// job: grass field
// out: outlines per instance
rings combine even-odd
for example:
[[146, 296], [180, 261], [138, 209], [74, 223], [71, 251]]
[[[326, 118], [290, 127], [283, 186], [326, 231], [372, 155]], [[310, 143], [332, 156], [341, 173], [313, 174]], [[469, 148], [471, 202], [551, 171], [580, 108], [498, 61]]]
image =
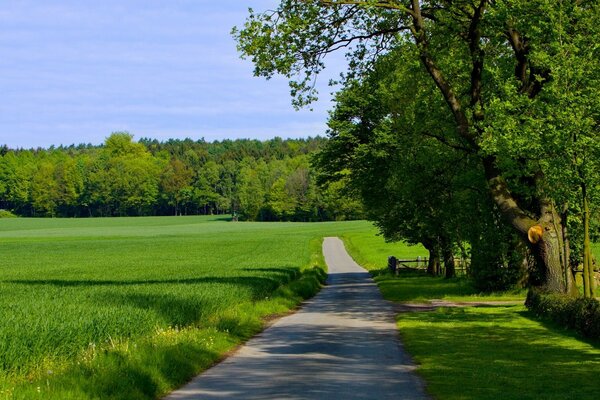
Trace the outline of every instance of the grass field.
[[0, 321], [0, 398], [49, 399], [113, 398], [118, 399], [155, 398], [184, 382], [200, 370], [209, 366], [235, 345], [260, 330], [266, 316], [285, 312], [316, 291], [323, 274], [320, 246], [322, 237], [369, 229], [367, 222], [305, 224], [291, 223], [232, 223], [204, 217], [163, 217], [157, 218], [85, 219], [0, 219], [0, 307], [3, 317]]
[[[546, 399], [597, 399], [600, 388], [597, 381], [600, 374], [600, 343], [583, 340], [574, 333], [537, 320], [521, 305], [459, 308], [439, 308], [433, 312], [401, 313], [397, 318], [400, 334], [405, 347], [418, 364], [418, 373], [425, 379], [427, 391], [436, 399], [445, 400]], [[460, 301], [523, 300], [524, 292], [478, 295], [464, 279], [445, 280], [411, 273], [394, 277], [384, 271], [387, 254], [402, 257], [413, 257], [419, 254], [419, 249], [401, 244], [384, 243], [382, 239], [366, 232], [349, 232], [344, 235], [347, 247], [354, 257], [373, 272], [380, 288], [387, 299], [402, 302], [421, 302], [433, 299], [443, 299]]]
[[[342, 236], [353, 258], [373, 272], [385, 296], [396, 301], [422, 301], [434, 298], [468, 301], [482, 299], [464, 279], [449, 280], [407, 275], [395, 278], [385, 272], [388, 255], [409, 258], [427, 255], [422, 247], [385, 242], [367, 222], [318, 223], [233, 223], [211, 217], [165, 217], [157, 218], [85, 219], [0, 219], [0, 355], [0, 399], [155, 399], [209, 366], [242, 341], [260, 330], [269, 316], [286, 312], [317, 290], [325, 267], [319, 250], [322, 236]], [[589, 398], [590, 393], [596, 394], [600, 357], [597, 344], [584, 342], [560, 329], [535, 322], [520, 306], [464, 309], [442, 309], [433, 313], [401, 314], [398, 325], [407, 347], [420, 364], [420, 373], [426, 378], [428, 390], [440, 399], [498, 398], [499, 389], [503, 398]], [[521, 298], [519, 293], [486, 298], [482, 300]], [[553, 392], [543, 397], [545, 385]]]

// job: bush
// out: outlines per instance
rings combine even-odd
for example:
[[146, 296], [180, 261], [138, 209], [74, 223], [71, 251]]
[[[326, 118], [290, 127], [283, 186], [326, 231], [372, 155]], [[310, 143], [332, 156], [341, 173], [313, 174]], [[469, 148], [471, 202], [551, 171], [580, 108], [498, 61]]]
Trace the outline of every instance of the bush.
[[0, 209], [0, 218], [16, 218], [16, 215], [9, 211], [8, 210]]
[[504, 291], [523, 287], [526, 277], [526, 265], [524, 252], [518, 240], [510, 235], [503, 237], [499, 234], [495, 232], [489, 232], [486, 237], [473, 244], [471, 251], [471, 265], [470, 274], [474, 287], [479, 291], [485, 292]]
[[548, 319], [566, 328], [575, 330], [586, 337], [594, 339], [600, 339], [600, 302], [592, 298], [574, 298], [566, 295], [542, 293], [534, 290], [530, 290], [525, 303], [528, 309], [541, 318]]

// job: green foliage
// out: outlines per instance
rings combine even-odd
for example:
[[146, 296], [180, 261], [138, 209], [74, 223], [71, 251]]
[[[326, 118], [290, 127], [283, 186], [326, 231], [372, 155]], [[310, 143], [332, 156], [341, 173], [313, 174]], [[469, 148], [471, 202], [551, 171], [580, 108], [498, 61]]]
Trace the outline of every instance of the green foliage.
[[552, 321], [562, 327], [575, 330], [585, 337], [596, 339], [600, 339], [600, 301], [594, 298], [572, 298], [574, 297], [558, 294], [549, 294], [531, 290], [528, 294], [526, 302], [526, 306], [538, 317]]
[[529, 255], [526, 246], [503, 222], [497, 212], [489, 212], [485, 214], [477, 221], [482, 233], [471, 236], [470, 261], [470, 276], [474, 286], [477, 290], [485, 292], [501, 291], [524, 287], [529, 272], [527, 268]]
[[6, 219], [0, 225], [3, 267], [0, 279], [0, 309], [8, 310], [0, 321], [0, 393], [13, 392], [15, 398], [39, 399], [98, 398], [158, 398], [211, 364], [234, 346], [257, 332], [262, 326], [261, 318], [286, 311], [317, 291], [324, 277], [324, 265], [320, 253], [321, 237], [371, 229], [365, 221], [339, 223], [297, 224], [234, 223], [222, 221], [217, 217], [163, 217], [154, 218], [52, 219]]
[[[320, 162], [326, 175], [335, 179], [349, 172], [348, 180], [360, 194], [368, 211], [387, 237], [425, 243], [432, 252], [450, 255], [453, 250], [486, 234], [485, 230], [457, 231], [461, 221], [478, 221], [477, 201], [466, 189], [489, 193], [497, 208], [524, 240], [530, 227], [540, 223], [549, 233], [536, 246], [537, 281], [529, 283], [562, 291], [568, 284], [564, 254], [549, 249], [562, 249], [563, 224], [576, 215], [583, 198], [597, 198], [597, 194], [585, 194], [599, 188], [598, 87], [598, 53], [600, 5], [595, 2], [550, 2], [543, 0], [459, 2], [292, 1], [282, 0], [274, 10], [259, 14], [252, 11], [243, 29], [233, 31], [241, 54], [254, 62], [256, 75], [270, 77], [278, 73], [289, 79], [295, 105], [305, 105], [315, 97], [313, 81], [324, 67], [324, 58], [333, 51], [345, 49], [350, 68], [341, 80], [344, 86], [330, 124], [332, 140]], [[600, 203], [592, 199], [594, 210]]]
[[17, 216], [11, 212], [7, 210], [0, 209], [0, 218], [16, 218]]
[[21, 216], [55, 216], [59, 217], [222, 214], [234, 212], [249, 220], [306, 221], [337, 219], [356, 219], [360, 214], [355, 208], [338, 206], [357, 203], [339, 188], [328, 189], [326, 197], [315, 183], [309, 158], [325, 141], [320, 138], [282, 140], [278, 138], [263, 142], [255, 140], [242, 140], [207, 143], [203, 140], [172, 140], [161, 142], [143, 139], [136, 143], [131, 135], [125, 132], [117, 132], [108, 137], [103, 146], [72, 146], [33, 151], [7, 149], [0, 157], [0, 207], [13, 210]]

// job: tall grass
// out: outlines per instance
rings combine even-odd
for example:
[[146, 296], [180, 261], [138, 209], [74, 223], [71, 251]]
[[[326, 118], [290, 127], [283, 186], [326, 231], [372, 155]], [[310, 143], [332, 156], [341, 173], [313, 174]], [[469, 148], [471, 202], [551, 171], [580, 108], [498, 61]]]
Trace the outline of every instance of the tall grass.
[[0, 321], [0, 398], [155, 398], [187, 380], [195, 373], [219, 359], [226, 350], [260, 330], [264, 316], [285, 312], [318, 289], [324, 266], [320, 254], [321, 237], [369, 229], [367, 222], [306, 224], [290, 223], [233, 223], [205, 217], [162, 217], [156, 218], [89, 219], [78, 220], [14, 219], [0, 221], [0, 310], [3, 317]]

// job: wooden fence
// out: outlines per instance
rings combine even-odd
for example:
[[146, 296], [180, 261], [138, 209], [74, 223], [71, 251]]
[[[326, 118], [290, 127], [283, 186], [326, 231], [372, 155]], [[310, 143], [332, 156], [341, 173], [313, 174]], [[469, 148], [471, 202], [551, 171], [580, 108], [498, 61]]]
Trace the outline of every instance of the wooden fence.
[[[428, 257], [423, 257], [419, 256], [414, 259], [399, 259], [394, 256], [388, 256], [388, 267], [391, 272], [397, 275], [402, 270], [426, 270], [428, 265], [429, 260]], [[455, 271], [457, 276], [465, 276], [469, 274], [470, 259], [466, 258], [458, 258], [454, 257]], [[442, 264], [442, 275], [444, 272], [444, 268]]]

